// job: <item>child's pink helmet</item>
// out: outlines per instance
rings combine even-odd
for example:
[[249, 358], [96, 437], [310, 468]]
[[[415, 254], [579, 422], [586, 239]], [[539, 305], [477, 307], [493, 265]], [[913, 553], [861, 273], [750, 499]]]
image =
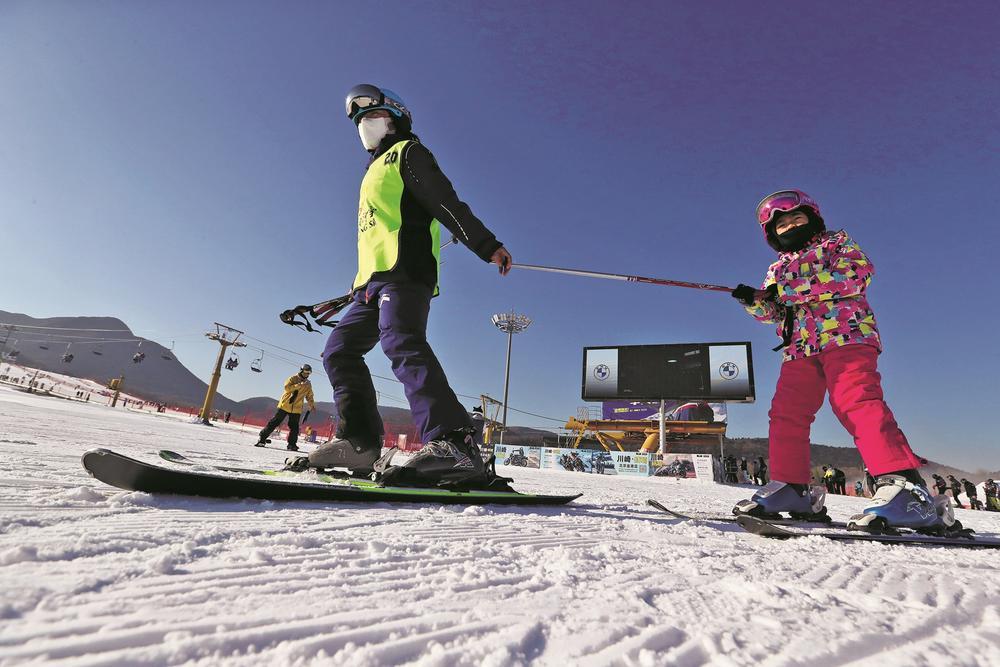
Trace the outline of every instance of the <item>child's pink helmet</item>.
[[803, 208], [811, 210], [821, 227], [825, 228], [818, 203], [802, 190], [788, 189], [775, 192], [763, 198], [757, 206], [756, 211], [758, 221], [769, 245], [776, 250], [780, 250], [771, 225], [777, 214], [788, 212], [796, 209]]

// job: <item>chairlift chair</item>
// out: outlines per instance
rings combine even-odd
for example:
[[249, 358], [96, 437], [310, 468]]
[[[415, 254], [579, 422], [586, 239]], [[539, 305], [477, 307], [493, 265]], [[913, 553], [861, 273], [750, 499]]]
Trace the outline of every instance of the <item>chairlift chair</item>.
[[93, 354], [99, 356], [103, 356], [103, 346], [100, 342], [92, 352]]
[[263, 351], [261, 351], [261, 356], [258, 358], [251, 361], [250, 367], [251, 371], [258, 373], [262, 373], [262, 367]]
[[239, 360], [236, 354], [232, 352], [232, 354], [225, 364], [225, 368], [231, 371], [235, 369], [239, 364]]
[[[173, 357], [169, 354], [167, 353], [163, 353], [165, 354], [161, 354], [161, 358], [168, 361], [172, 361]], [[172, 341], [171, 346], [169, 352], [173, 352], [174, 346], [174, 341]]]
[[49, 348], [47, 345], [43, 344], [39, 344], [39, 348], [43, 350], [49, 350]]
[[137, 347], [137, 351], [132, 358], [132, 362], [135, 364], [141, 363], [145, 358], [145, 354], [141, 350], [142, 341], [140, 341]]

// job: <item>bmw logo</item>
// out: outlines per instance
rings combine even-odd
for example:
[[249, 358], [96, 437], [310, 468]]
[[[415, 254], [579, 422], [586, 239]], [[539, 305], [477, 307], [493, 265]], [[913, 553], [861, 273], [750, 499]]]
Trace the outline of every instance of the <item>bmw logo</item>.
[[594, 377], [599, 380], [607, 380], [610, 376], [610, 369], [606, 364], [601, 364], [596, 366], [594, 370]]
[[722, 378], [729, 380], [735, 379], [739, 374], [739, 367], [734, 362], [724, 362], [719, 369], [719, 373]]

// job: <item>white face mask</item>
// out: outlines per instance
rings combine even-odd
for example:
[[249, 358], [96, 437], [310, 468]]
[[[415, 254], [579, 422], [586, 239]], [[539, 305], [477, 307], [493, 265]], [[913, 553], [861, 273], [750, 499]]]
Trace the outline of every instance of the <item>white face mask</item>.
[[372, 150], [376, 149], [381, 141], [389, 132], [390, 119], [386, 117], [369, 117], [362, 118], [358, 125], [359, 134], [363, 145], [367, 150]]

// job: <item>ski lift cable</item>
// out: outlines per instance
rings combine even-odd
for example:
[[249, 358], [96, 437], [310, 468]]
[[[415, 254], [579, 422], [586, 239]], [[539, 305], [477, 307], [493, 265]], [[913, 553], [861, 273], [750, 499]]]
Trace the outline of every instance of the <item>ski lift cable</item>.
[[[322, 358], [315, 356], [309, 355], [271, 343], [244, 333], [244, 337], [269, 346], [304, 358], [313, 361], [317, 361], [322, 363]], [[508, 406], [507, 410], [559, 423], [565, 423], [565, 419], [554, 418], [518, 409]], [[392, 382], [397, 384], [401, 384], [399, 380], [394, 377], [387, 377], [372, 373], [372, 377], [383, 380]], [[474, 396], [463, 394], [456, 392], [457, 396], [474, 400], [479, 400], [480, 396]], [[294, 365], [298, 363], [278, 356], [271, 353], [273, 357]], [[390, 397], [394, 400], [404, 403], [408, 403], [406, 400], [394, 397]]]

